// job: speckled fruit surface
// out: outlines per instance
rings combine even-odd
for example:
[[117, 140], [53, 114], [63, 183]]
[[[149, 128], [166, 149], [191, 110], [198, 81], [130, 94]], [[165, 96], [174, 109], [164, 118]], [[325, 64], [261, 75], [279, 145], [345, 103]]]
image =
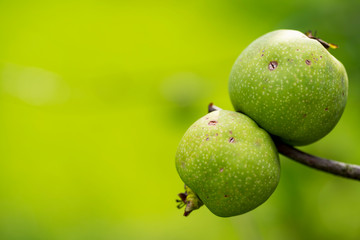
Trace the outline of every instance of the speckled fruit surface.
[[231, 71], [229, 82], [229, 91], [231, 100], [236, 111], [243, 112], [255, 121], [263, 128], [272, 134], [278, 136], [291, 145], [305, 145], [319, 140], [331, 131], [340, 119], [346, 104], [348, 93], [348, 79], [344, 66], [334, 57], [316, 39], [311, 39], [301, 32], [290, 30], [278, 30], [269, 33], [257, 39], [246, 48], [237, 59]]
[[212, 213], [222, 217], [228, 217], [238, 215], [250, 211], [266, 201], [273, 192], [278, 184], [280, 173], [280, 167], [277, 150], [270, 136], [253, 121], [248, 117], [240, 113], [223, 110], [211, 112], [194, 123], [187, 131], [180, 142], [176, 155], [176, 168], [183, 182], [193, 190]]

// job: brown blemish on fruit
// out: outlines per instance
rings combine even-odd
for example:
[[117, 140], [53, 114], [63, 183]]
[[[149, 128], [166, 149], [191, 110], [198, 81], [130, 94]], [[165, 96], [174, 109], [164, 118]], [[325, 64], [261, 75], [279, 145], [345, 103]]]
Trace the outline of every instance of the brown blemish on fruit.
[[271, 72], [272, 71], [278, 67], [278, 62], [276, 61], [271, 61], [268, 66], [268, 68]]
[[232, 137], [229, 139], [229, 143], [234, 143], [235, 141], [236, 140]]
[[303, 117], [304, 119], [307, 115], [308, 114], [303, 114], [302, 118]]
[[307, 65], [311, 65], [311, 61], [309, 60], [305, 60], [305, 62]]
[[265, 56], [263, 55], [265, 54], [261, 54], [261, 57]]
[[229, 197], [229, 195], [224, 195], [225, 198]]
[[327, 108], [326, 106], [325, 111], [328, 111], [328, 107]]
[[342, 96], [344, 96], [344, 91], [342, 91]]
[[296, 49], [296, 51], [299, 51], [299, 49]]
[[208, 139], [210, 138], [206, 138], [206, 141], [210, 140]]
[[322, 58], [322, 56], [319, 57]]
[[209, 121], [208, 125], [213, 125], [214, 127], [217, 123], [217, 121], [213, 120], [211, 121]]
[[222, 168], [221, 167], [220, 172], [223, 172], [224, 168]]

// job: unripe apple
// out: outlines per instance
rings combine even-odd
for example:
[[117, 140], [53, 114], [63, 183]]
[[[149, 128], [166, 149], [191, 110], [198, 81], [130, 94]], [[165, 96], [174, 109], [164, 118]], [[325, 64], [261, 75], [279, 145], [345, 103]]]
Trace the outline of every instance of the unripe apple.
[[290, 30], [278, 30], [269, 33], [252, 42], [241, 54], [236, 61], [231, 72], [229, 82], [229, 91], [231, 100], [236, 111], [245, 113], [267, 131], [272, 134], [278, 136], [284, 141], [292, 145], [304, 145], [312, 143], [322, 138], [332, 130], [339, 120], [344, 110], [348, 94], [348, 78], [344, 67], [318, 40], [310, 38], [301, 32]]
[[257, 207], [268, 199], [275, 189], [278, 183], [280, 174], [280, 167], [277, 150], [270, 136], [253, 121], [248, 117], [240, 113], [223, 110], [212, 112], [198, 120], [187, 130], [178, 147], [176, 155], [176, 166], [178, 173], [190, 192], [185, 201], [185, 195], [179, 195], [188, 206], [184, 215], [204, 203], [211, 212], [222, 217], [228, 217], [238, 215], [249, 211]]

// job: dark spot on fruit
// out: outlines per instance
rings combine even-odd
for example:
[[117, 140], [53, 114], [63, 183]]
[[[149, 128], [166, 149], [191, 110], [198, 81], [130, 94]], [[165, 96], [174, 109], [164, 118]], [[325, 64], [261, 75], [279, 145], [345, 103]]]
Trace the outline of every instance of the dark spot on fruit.
[[311, 61], [309, 60], [305, 60], [305, 62], [307, 65], [311, 65]]
[[206, 196], [207, 200], [209, 197], [210, 196]]
[[342, 91], [342, 96], [344, 96], [344, 91]]
[[299, 51], [299, 49], [296, 49], [296, 51]]
[[206, 141], [210, 140], [208, 139], [210, 138], [206, 138]]
[[322, 56], [319, 57], [322, 58]]
[[225, 198], [229, 197], [229, 195], [224, 195]]
[[235, 141], [236, 140], [232, 137], [229, 139], [229, 143], [234, 143]]
[[217, 121], [213, 120], [211, 121], [209, 121], [208, 125], [216, 125], [217, 123]]
[[303, 117], [304, 119], [307, 115], [308, 114], [303, 114], [302, 118]]
[[261, 57], [265, 56], [263, 55], [265, 54], [261, 54]]
[[326, 106], [325, 111], [328, 111], [328, 108]]
[[222, 168], [221, 167], [220, 172], [223, 172], [224, 169]]
[[271, 72], [272, 71], [278, 67], [278, 62], [276, 61], [271, 61], [268, 66], [268, 68]]

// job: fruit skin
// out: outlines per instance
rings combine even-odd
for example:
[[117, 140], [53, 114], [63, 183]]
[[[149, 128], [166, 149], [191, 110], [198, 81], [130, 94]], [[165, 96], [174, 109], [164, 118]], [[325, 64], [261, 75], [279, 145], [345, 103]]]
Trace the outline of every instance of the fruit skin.
[[245, 113], [267, 131], [272, 134], [278, 136], [284, 141], [292, 145], [306, 145], [321, 139], [333, 129], [339, 120], [344, 110], [348, 94], [348, 78], [344, 66], [334, 57], [315, 39], [311, 39], [300, 32], [292, 30], [278, 30], [269, 33], [257, 39], [246, 48], [237, 59], [232, 69], [229, 80], [229, 91], [231, 100], [236, 111]]
[[255, 208], [267, 200], [275, 189], [278, 183], [280, 175], [280, 167], [278, 155], [276, 148], [270, 136], [253, 121], [248, 117], [240, 113], [223, 110], [211, 112], [194, 123], [187, 131], [183, 137], [178, 147], [176, 155], [176, 168], [181, 178], [186, 185], [193, 190], [210, 211], [218, 216], [227, 217], [238, 215], [249, 211]]

